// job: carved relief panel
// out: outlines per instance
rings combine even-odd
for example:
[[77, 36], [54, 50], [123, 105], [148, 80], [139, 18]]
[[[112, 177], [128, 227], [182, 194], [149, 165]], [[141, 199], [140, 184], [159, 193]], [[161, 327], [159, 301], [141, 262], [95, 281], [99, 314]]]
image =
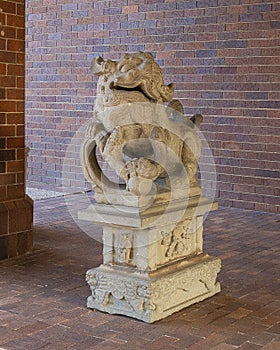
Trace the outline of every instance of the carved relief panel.
[[114, 235], [114, 263], [118, 264], [133, 265], [134, 265], [133, 256], [134, 249], [133, 240], [133, 235], [130, 231], [130, 233], [119, 233]]

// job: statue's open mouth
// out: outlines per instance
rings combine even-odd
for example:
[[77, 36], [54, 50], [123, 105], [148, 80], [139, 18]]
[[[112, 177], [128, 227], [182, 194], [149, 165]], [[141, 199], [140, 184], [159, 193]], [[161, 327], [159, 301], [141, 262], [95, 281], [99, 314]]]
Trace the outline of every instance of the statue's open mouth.
[[134, 92], [141, 93], [145, 98], [149, 99], [149, 97], [143, 90], [140, 85], [135, 84], [131, 86], [128, 87], [126, 86], [117, 85], [115, 82], [111, 82], [110, 86], [109, 86], [111, 90], [122, 91], [127, 93]]

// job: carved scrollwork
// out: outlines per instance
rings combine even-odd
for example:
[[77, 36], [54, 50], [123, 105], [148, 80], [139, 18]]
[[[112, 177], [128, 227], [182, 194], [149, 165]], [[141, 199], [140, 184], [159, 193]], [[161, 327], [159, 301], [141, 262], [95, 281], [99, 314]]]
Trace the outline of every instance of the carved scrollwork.
[[151, 291], [149, 286], [140, 281], [129, 279], [122, 278], [118, 278], [97, 272], [88, 271], [87, 276], [87, 281], [91, 288], [92, 294], [92, 298], [99, 304], [105, 306], [110, 304], [112, 305], [116, 304], [120, 301], [124, 302], [128, 308], [132, 310], [138, 314], [145, 313], [148, 309], [156, 310], [156, 305], [152, 301], [150, 297], [151, 295]]

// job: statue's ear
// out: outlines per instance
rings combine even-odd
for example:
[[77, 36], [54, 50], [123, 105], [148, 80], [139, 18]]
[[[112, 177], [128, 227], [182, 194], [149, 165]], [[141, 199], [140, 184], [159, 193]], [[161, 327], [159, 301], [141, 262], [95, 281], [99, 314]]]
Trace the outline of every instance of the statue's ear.
[[91, 70], [94, 74], [98, 75], [102, 74], [102, 70], [103, 66], [102, 64], [104, 61], [104, 59], [100, 56], [97, 57], [92, 60], [91, 66]]
[[[147, 54], [146, 52], [146, 56], [151, 60], [154, 60], [154, 57], [152, 53], [148, 52]], [[144, 54], [144, 53], [140, 51], [139, 53]]]
[[198, 127], [199, 127], [203, 119], [202, 115], [200, 114], [195, 114], [194, 116], [190, 118], [191, 121]]
[[174, 110], [178, 112], [183, 115], [184, 115], [184, 111], [182, 103], [178, 100], [176, 99], [172, 99], [170, 103], [169, 102], [168, 107], [172, 110], [170, 111]]

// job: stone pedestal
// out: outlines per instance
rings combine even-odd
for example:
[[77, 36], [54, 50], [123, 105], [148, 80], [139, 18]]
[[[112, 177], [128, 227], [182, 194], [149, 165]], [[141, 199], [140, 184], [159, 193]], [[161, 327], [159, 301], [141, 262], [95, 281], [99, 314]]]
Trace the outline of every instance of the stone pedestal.
[[211, 210], [216, 209], [217, 205], [212, 203], [206, 198], [195, 196], [190, 198], [188, 202], [179, 196], [170, 202], [159, 197], [149, 207], [136, 196], [129, 195], [121, 199], [116, 196], [114, 204], [93, 204], [86, 210], [79, 213], [79, 218], [99, 223], [103, 226], [103, 263], [100, 267], [92, 269], [87, 272], [87, 279], [92, 293], [87, 302], [88, 307], [114, 314], [121, 314], [133, 317], [150, 323], [163, 318], [190, 305], [206, 299], [220, 291], [220, 284], [215, 281], [221, 266], [220, 259], [211, 257], [203, 252], [203, 215]]

